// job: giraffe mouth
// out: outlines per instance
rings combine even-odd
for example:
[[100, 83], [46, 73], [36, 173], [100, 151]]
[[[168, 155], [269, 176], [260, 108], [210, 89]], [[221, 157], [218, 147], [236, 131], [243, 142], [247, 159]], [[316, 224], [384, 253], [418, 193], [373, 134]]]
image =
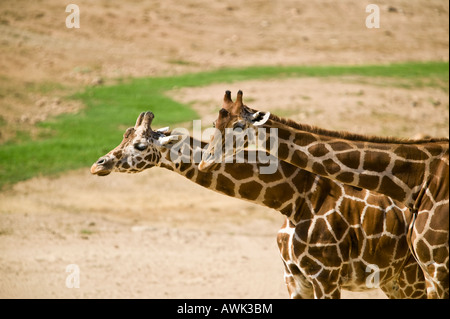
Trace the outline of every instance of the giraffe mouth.
[[101, 165], [99, 165], [96, 163], [95, 163], [91, 166], [91, 168], [90, 170], [91, 174], [101, 176], [106, 176], [110, 174], [111, 173], [111, 169], [106, 168]]
[[207, 158], [202, 158], [201, 162], [200, 162], [198, 167], [200, 171], [204, 172], [208, 172], [212, 170], [216, 163], [214, 157], [215, 156], [210, 153], [208, 153], [206, 157]]
[[100, 171], [96, 173], [96, 175], [101, 176], [106, 176], [110, 174], [112, 172], [108, 171]]

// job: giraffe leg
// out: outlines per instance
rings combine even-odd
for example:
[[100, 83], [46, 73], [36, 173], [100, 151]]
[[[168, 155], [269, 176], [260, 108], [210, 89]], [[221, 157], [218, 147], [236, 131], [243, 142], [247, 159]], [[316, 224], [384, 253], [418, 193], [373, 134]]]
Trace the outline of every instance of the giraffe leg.
[[449, 278], [448, 275], [448, 271], [442, 266], [435, 264], [437, 263], [432, 263], [425, 266], [425, 274], [426, 284], [428, 299], [449, 299], [448, 282]]
[[423, 271], [419, 266], [415, 259], [411, 255], [396, 279], [395, 278], [388, 282], [380, 285], [380, 289], [386, 294], [389, 299], [427, 299], [426, 285]]
[[284, 268], [284, 277], [288, 292], [291, 299], [310, 299], [314, 298], [314, 293], [312, 285], [301, 272], [298, 266], [296, 265], [296, 261], [292, 259], [293, 254], [293, 233], [294, 225], [287, 218], [277, 236], [277, 242]]
[[[324, 294], [321, 296], [316, 295], [316, 298], [325, 299], [341, 299], [341, 288], [339, 284], [338, 285], [339, 279], [339, 270], [335, 269], [333, 270], [323, 270], [329, 274], [319, 282], [321, 275], [317, 279], [317, 283], [320, 287], [320, 291]], [[315, 287], [315, 291], [319, 291], [319, 287]]]
[[448, 218], [448, 205], [443, 205], [430, 211], [423, 211], [419, 212], [413, 226], [411, 237], [411, 245], [412, 251], [424, 273], [426, 284], [428, 299], [443, 298], [449, 299], [449, 273]]
[[288, 291], [291, 299], [313, 299], [315, 294], [312, 285], [300, 271], [297, 266], [293, 263], [287, 263], [283, 260], [285, 268], [284, 276]]
[[314, 294], [314, 298], [317, 299], [340, 299], [341, 297], [341, 290], [339, 285], [333, 283], [333, 281], [328, 282], [326, 281], [313, 280]]

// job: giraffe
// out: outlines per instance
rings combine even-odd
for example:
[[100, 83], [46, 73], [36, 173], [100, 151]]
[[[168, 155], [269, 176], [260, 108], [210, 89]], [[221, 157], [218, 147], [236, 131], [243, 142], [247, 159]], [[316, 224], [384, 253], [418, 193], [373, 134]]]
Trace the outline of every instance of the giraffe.
[[[216, 170], [202, 173], [194, 161], [194, 139], [189, 136], [181, 136], [169, 131], [151, 129], [151, 123], [154, 116], [151, 112], [145, 112], [138, 117], [135, 127], [127, 129], [119, 146], [97, 160], [91, 167], [91, 173], [104, 177], [113, 171], [135, 173], [157, 166], [173, 171], [208, 189], [274, 209], [286, 216], [290, 237], [286, 239], [287, 227], [280, 229], [278, 241], [285, 269], [285, 278], [291, 298], [339, 298], [341, 289], [362, 290], [370, 288], [367, 284], [368, 277], [376, 275], [379, 286], [389, 298], [426, 298], [424, 276], [408, 249], [407, 234], [413, 216], [409, 209], [386, 196], [376, 194], [327, 179], [298, 168], [286, 162], [280, 162], [275, 173], [270, 175], [259, 174], [259, 163], [219, 164]], [[181, 144], [175, 154], [185, 158], [173, 157], [173, 152]], [[204, 142], [198, 150], [206, 146]]]
[[234, 103], [231, 98], [231, 92], [226, 91], [223, 106], [215, 123], [218, 130], [211, 138], [210, 144], [199, 166], [202, 171], [211, 170], [215, 161], [214, 150], [226, 147], [220, 137], [226, 129], [235, 127], [238, 123], [240, 129], [253, 128], [277, 129], [277, 147], [271, 148], [271, 133], [265, 134], [267, 152], [276, 150], [275, 154], [279, 159], [316, 174], [345, 184], [370, 190], [390, 197], [403, 203], [414, 213], [414, 225], [409, 239], [412, 252], [425, 273], [429, 298], [448, 298], [449, 228], [449, 138], [416, 140], [404, 140], [392, 138], [372, 137], [342, 132], [330, 131], [280, 118], [270, 113], [253, 110], [243, 104], [242, 98], [243, 94], [240, 90]]

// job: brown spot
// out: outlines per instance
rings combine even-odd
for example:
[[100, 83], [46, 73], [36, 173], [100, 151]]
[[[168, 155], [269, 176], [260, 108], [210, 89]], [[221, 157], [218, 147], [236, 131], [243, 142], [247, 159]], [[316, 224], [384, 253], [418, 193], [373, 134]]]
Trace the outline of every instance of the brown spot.
[[[443, 234], [448, 234], [449, 227], [448, 216], [448, 205], [442, 204], [444, 205], [437, 206], [434, 211], [434, 213], [431, 217], [430, 224], [429, 223], [431, 229], [442, 231]], [[437, 245], [438, 243], [433, 243]], [[444, 243], [439, 243], [439, 244], [443, 244]]]
[[427, 154], [421, 150], [416, 146], [412, 145], [399, 145], [394, 151], [395, 154], [406, 159], [425, 160], [429, 158]]
[[414, 225], [415, 231], [419, 233], [420, 234], [423, 232], [425, 227], [428, 222], [429, 213], [427, 212], [422, 211], [421, 213], [417, 215], [417, 217], [416, 221]]
[[[388, 202], [386, 197], [384, 195], [376, 194], [378, 193], [373, 193], [371, 192], [367, 198], [366, 201], [369, 205], [377, 205], [379, 206], [384, 205], [389, 206], [390, 204], [390, 202]], [[365, 194], [361, 194], [362, 197], [365, 197]]]
[[212, 174], [208, 172], [205, 173], [205, 172], [198, 171], [197, 177], [195, 182], [198, 184], [207, 188], [211, 185], [212, 181]]
[[[289, 140], [292, 133], [288, 130], [282, 129], [278, 129], [277, 131], [278, 137], [279, 139], [288, 140]], [[267, 134], [269, 132], [266, 132], [266, 136]]]
[[241, 197], [245, 199], [251, 200], [255, 200], [259, 195], [261, 191], [262, 187], [263, 186], [259, 183], [255, 181], [250, 181], [252, 182], [245, 183], [240, 186], [238, 192]]
[[[340, 189], [331, 187], [335, 183], [331, 183], [329, 179], [323, 178], [319, 180], [317, 186], [318, 190], [313, 192], [308, 195], [308, 197], [313, 207], [324, 209], [328, 206], [332, 209], [334, 205], [334, 201], [330, 200], [333, 198], [339, 198], [341, 193]], [[331, 202], [331, 206], [326, 204]]]
[[363, 255], [363, 259], [368, 263], [376, 264], [379, 268], [384, 268], [390, 265], [388, 258], [381, 258], [377, 256], [377, 252], [382, 251], [383, 256], [391, 256], [394, 254], [395, 246], [395, 240], [385, 236], [381, 237], [377, 237], [373, 238], [367, 240], [365, 249]]
[[294, 143], [300, 146], [306, 146], [318, 140], [312, 135], [307, 133], [297, 133], [295, 136]]
[[293, 213], [292, 209], [293, 211], [293, 206], [294, 205], [290, 204], [288, 205], [279, 211], [284, 215], [289, 216]]
[[330, 142], [329, 144], [334, 151], [343, 151], [353, 149], [353, 145], [352, 147], [350, 144], [343, 142], [340, 141], [336, 142]]
[[264, 196], [264, 200], [263, 203], [267, 206], [273, 208], [278, 208], [283, 205], [289, 200], [291, 200], [293, 195], [294, 195], [294, 191], [290, 185], [283, 183], [278, 185], [268, 188], [267, 189]]
[[398, 160], [394, 162], [394, 166], [392, 170], [392, 174], [402, 180], [404, 183], [412, 188], [419, 182], [417, 179], [422, 177], [425, 170], [425, 163], [415, 163], [404, 161]]
[[289, 154], [289, 148], [286, 144], [282, 143], [280, 143], [278, 149], [278, 158], [283, 160], [288, 158]]
[[153, 154], [150, 154], [148, 155], [144, 158], [146, 161], [153, 161]]
[[117, 159], [121, 159], [122, 155], [122, 151], [120, 150], [113, 152], [113, 157], [114, 155]]
[[280, 171], [278, 169], [275, 173], [271, 174], [259, 174], [259, 179], [264, 182], [267, 183], [273, 182], [276, 181], [284, 179]]
[[[297, 236], [294, 236], [295, 243], [296, 243], [300, 242], [295, 238], [298, 237], [301, 241], [305, 242], [307, 241], [309, 229], [311, 225], [312, 220], [310, 219], [305, 219], [298, 223], [295, 230]], [[294, 250], [295, 250], [297, 245], [294, 245]], [[298, 251], [295, 251], [296, 255], [298, 255], [297, 252]]]
[[222, 192], [230, 196], [234, 196], [234, 182], [228, 178], [223, 175], [218, 175], [216, 189], [220, 192]]
[[384, 212], [378, 209], [372, 207], [368, 207], [366, 210], [362, 224], [362, 226], [366, 234], [370, 236], [379, 234], [383, 232], [383, 228]]
[[440, 155], [442, 152], [442, 147], [440, 145], [434, 144], [429, 145], [425, 146], [425, 149], [429, 152], [434, 156]]
[[[406, 231], [405, 231], [403, 226], [405, 226], [402, 222], [403, 232], [400, 234], [397, 235], [401, 237], [402, 238], [398, 241], [398, 245], [396, 251], [395, 249], [394, 259], [400, 259], [404, 258], [406, 254], [410, 252], [406, 239]], [[400, 229], [402, 227], [399, 227], [399, 231]]]
[[352, 169], [356, 169], [359, 167], [360, 161], [360, 152], [358, 151], [349, 151], [351, 152], [339, 153], [341, 154], [336, 154], [337, 159], [344, 165]]
[[[352, 240], [350, 244], [351, 246], [350, 250], [350, 254], [351, 258], [355, 258], [355, 259], [359, 257], [359, 253], [362, 251], [363, 245], [366, 241], [362, 240], [365, 236], [361, 228], [357, 226], [357, 228], [350, 229], [350, 237]], [[359, 219], [358, 217], [358, 221], [359, 223]]]
[[[315, 247], [308, 247], [308, 253], [313, 256], [320, 260], [322, 264], [326, 267], [337, 267], [341, 266], [342, 261], [341, 260], [338, 253], [337, 245], [329, 245], [331, 246]], [[322, 232], [324, 231], [323, 229]]]
[[421, 240], [416, 243], [416, 247], [415, 251], [418, 256], [418, 259], [422, 261], [429, 261], [431, 258], [430, 251], [428, 247], [424, 241], [422, 240]]
[[315, 175], [307, 171], [301, 170], [292, 178], [292, 182], [295, 186], [296, 187], [298, 192], [301, 193], [305, 192], [310, 190], [314, 182], [315, 176]]
[[384, 172], [389, 164], [391, 159], [390, 155], [386, 153], [373, 151], [366, 151], [365, 154], [364, 158], [363, 169], [370, 171], [380, 172]]
[[317, 157], [321, 157], [329, 153], [329, 151], [325, 146], [324, 144], [317, 144], [308, 148], [308, 150], [312, 156]]
[[305, 168], [307, 166], [308, 160], [308, 156], [302, 152], [298, 151], [296, 151], [292, 156], [292, 157], [288, 162], [292, 163], [292, 164], [301, 168]]
[[179, 168], [180, 172], [183, 172], [188, 169], [191, 168], [191, 165], [189, 165], [186, 163], [185, 163], [180, 162], [176, 164], [179, 164]]
[[314, 223], [314, 228], [311, 233], [310, 239], [310, 243], [331, 244], [336, 242], [332, 233], [328, 230], [326, 221], [321, 218], [317, 218], [315, 224]]
[[139, 169], [141, 169], [145, 166], [146, 162], [142, 161], [140, 162], [135, 166]]
[[247, 163], [229, 163], [231, 164], [226, 164], [225, 169], [225, 171], [231, 175], [234, 179], [239, 180], [245, 179], [251, 177], [255, 175], [255, 173], [253, 169], [255, 167], [251, 164]]
[[298, 172], [299, 170], [300, 169], [295, 166], [283, 161], [280, 161], [279, 163], [279, 167], [281, 167], [281, 169], [285, 177], [288, 178], [293, 174]]
[[323, 161], [323, 163], [328, 174], [333, 175], [337, 173], [341, 170], [340, 166], [331, 159], [326, 159], [328, 160]]
[[406, 193], [402, 188], [392, 181], [392, 179], [386, 176], [385, 175], [382, 179], [381, 184], [377, 191], [380, 193], [384, 194], [393, 198], [399, 201], [403, 201], [405, 199]]
[[[448, 261], [448, 245], [446, 248], [445, 245], [442, 245], [438, 247], [433, 247], [432, 251], [433, 257], [433, 259], [437, 262], [439, 262], [444, 263], [447, 258]], [[441, 238], [443, 237], [442, 234], [440, 234]], [[448, 240], [448, 237], [447, 238]], [[448, 276], [447, 277], [448, 279]]]
[[186, 173], [186, 178], [190, 179], [194, 176], [196, 169], [194, 168], [190, 168]]
[[[301, 274], [301, 272], [296, 265], [292, 264], [289, 264], [288, 268], [291, 274], [295, 276]], [[285, 257], [289, 257], [289, 255], [288, 255]]]
[[[430, 171], [433, 171], [436, 175], [441, 176], [447, 176], [448, 179], [449, 169], [449, 165], [444, 162], [444, 158], [440, 159], [436, 159], [430, 162]], [[448, 161], [448, 156], [447, 159]]]
[[336, 176], [336, 179], [341, 182], [343, 183], [347, 183], [348, 184], [353, 182], [354, 180], [354, 174], [350, 172], [344, 172]]
[[406, 227], [402, 217], [403, 213], [400, 209], [396, 208], [393, 208], [392, 210], [386, 213], [385, 221], [386, 225], [386, 231], [396, 236], [400, 236], [406, 233]]
[[315, 162], [312, 166], [312, 171], [318, 175], [327, 176], [327, 174], [323, 165], [317, 162]]
[[343, 237], [347, 232], [348, 227], [347, 224], [340, 214], [336, 213], [332, 213], [334, 214], [330, 214], [326, 217], [329, 224], [331, 225], [332, 229], [337, 241], [341, 241]]
[[366, 205], [364, 202], [361, 202], [355, 201], [349, 198], [343, 198], [338, 208], [339, 212], [347, 212], [344, 216], [347, 222], [351, 225], [359, 225], [360, 221], [360, 213], [358, 212], [362, 212]]
[[[435, 246], [444, 246], [444, 248], [447, 242], [448, 244], [448, 222], [447, 225], [447, 232], [440, 231], [436, 231], [432, 229], [427, 229], [425, 234], [424, 237], [430, 245]], [[443, 228], [442, 226], [439, 228]]]
[[126, 162], [125, 162], [121, 165], [123, 169], [129, 169], [130, 167], [130, 165]]
[[380, 181], [380, 177], [378, 176], [368, 175], [364, 174], [360, 174], [359, 177], [359, 181], [358, 186], [365, 189], [374, 190], [378, 187]]
[[[322, 266], [316, 263], [314, 260], [307, 256], [306, 256], [301, 259], [300, 264], [301, 267], [306, 270], [306, 271], [309, 275], [313, 275], [322, 270]], [[312, 252], [314, 252], [320, 256], [321, 254], [319, 250], [319, 252], [315, 252], [318, 250], [316, 249], [317, 250]], [[308, 251], [310, 250], [309, 248]]]

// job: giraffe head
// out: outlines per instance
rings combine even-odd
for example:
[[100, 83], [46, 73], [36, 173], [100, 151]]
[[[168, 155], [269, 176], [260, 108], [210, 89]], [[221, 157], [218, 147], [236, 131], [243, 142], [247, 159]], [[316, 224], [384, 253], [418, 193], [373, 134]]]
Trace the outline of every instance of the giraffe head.
[[[248, 137], [255, 138], [256, 130], [247, 130], [247, 129], [256, 127], [266, 122], [270, 116], [270, 112], [265, 112], [255, 111], [243, 104], [243, 95], [242, 91], [238, 91], [236, 101], [232, 101], [230, 91], [226, 91], [224, 97], [222, 108], [219, 112], [218, 118], [213, 122], [216, 129], [215, 134], [211, 136], [210, 142], [202, 157], [199, 167], [200, 171], [208, 171], [212, 169], [216, 163], [226, 159], [226, 157], [233, 156], [243, 150], [248, 143]], [[231, 153], [226, 144], [227, 140], [225, 137], [228, 130], [232, 130], [234, 137], [232, 141]], [[236, 141], [242, 141], [240, 144]]]
[[91, 173], [100, 176], [105, 176], [109, 174], [113, 171], [131, 173], [136, 173], [148, 168], [159, 165], [164, 149], [170, 145], [172, 141], [177, 139], [179, 136], [166, 135], [167, 128], [157, 130], [153, 131], [151, 127], [151, 123], [154, 117], [153, 112], [146, 112], [140, 114], [134, 127], [128, 128], [124, 134], [122, 142], [115, 148], [111, 151], [97, 160], [91, 167]]

